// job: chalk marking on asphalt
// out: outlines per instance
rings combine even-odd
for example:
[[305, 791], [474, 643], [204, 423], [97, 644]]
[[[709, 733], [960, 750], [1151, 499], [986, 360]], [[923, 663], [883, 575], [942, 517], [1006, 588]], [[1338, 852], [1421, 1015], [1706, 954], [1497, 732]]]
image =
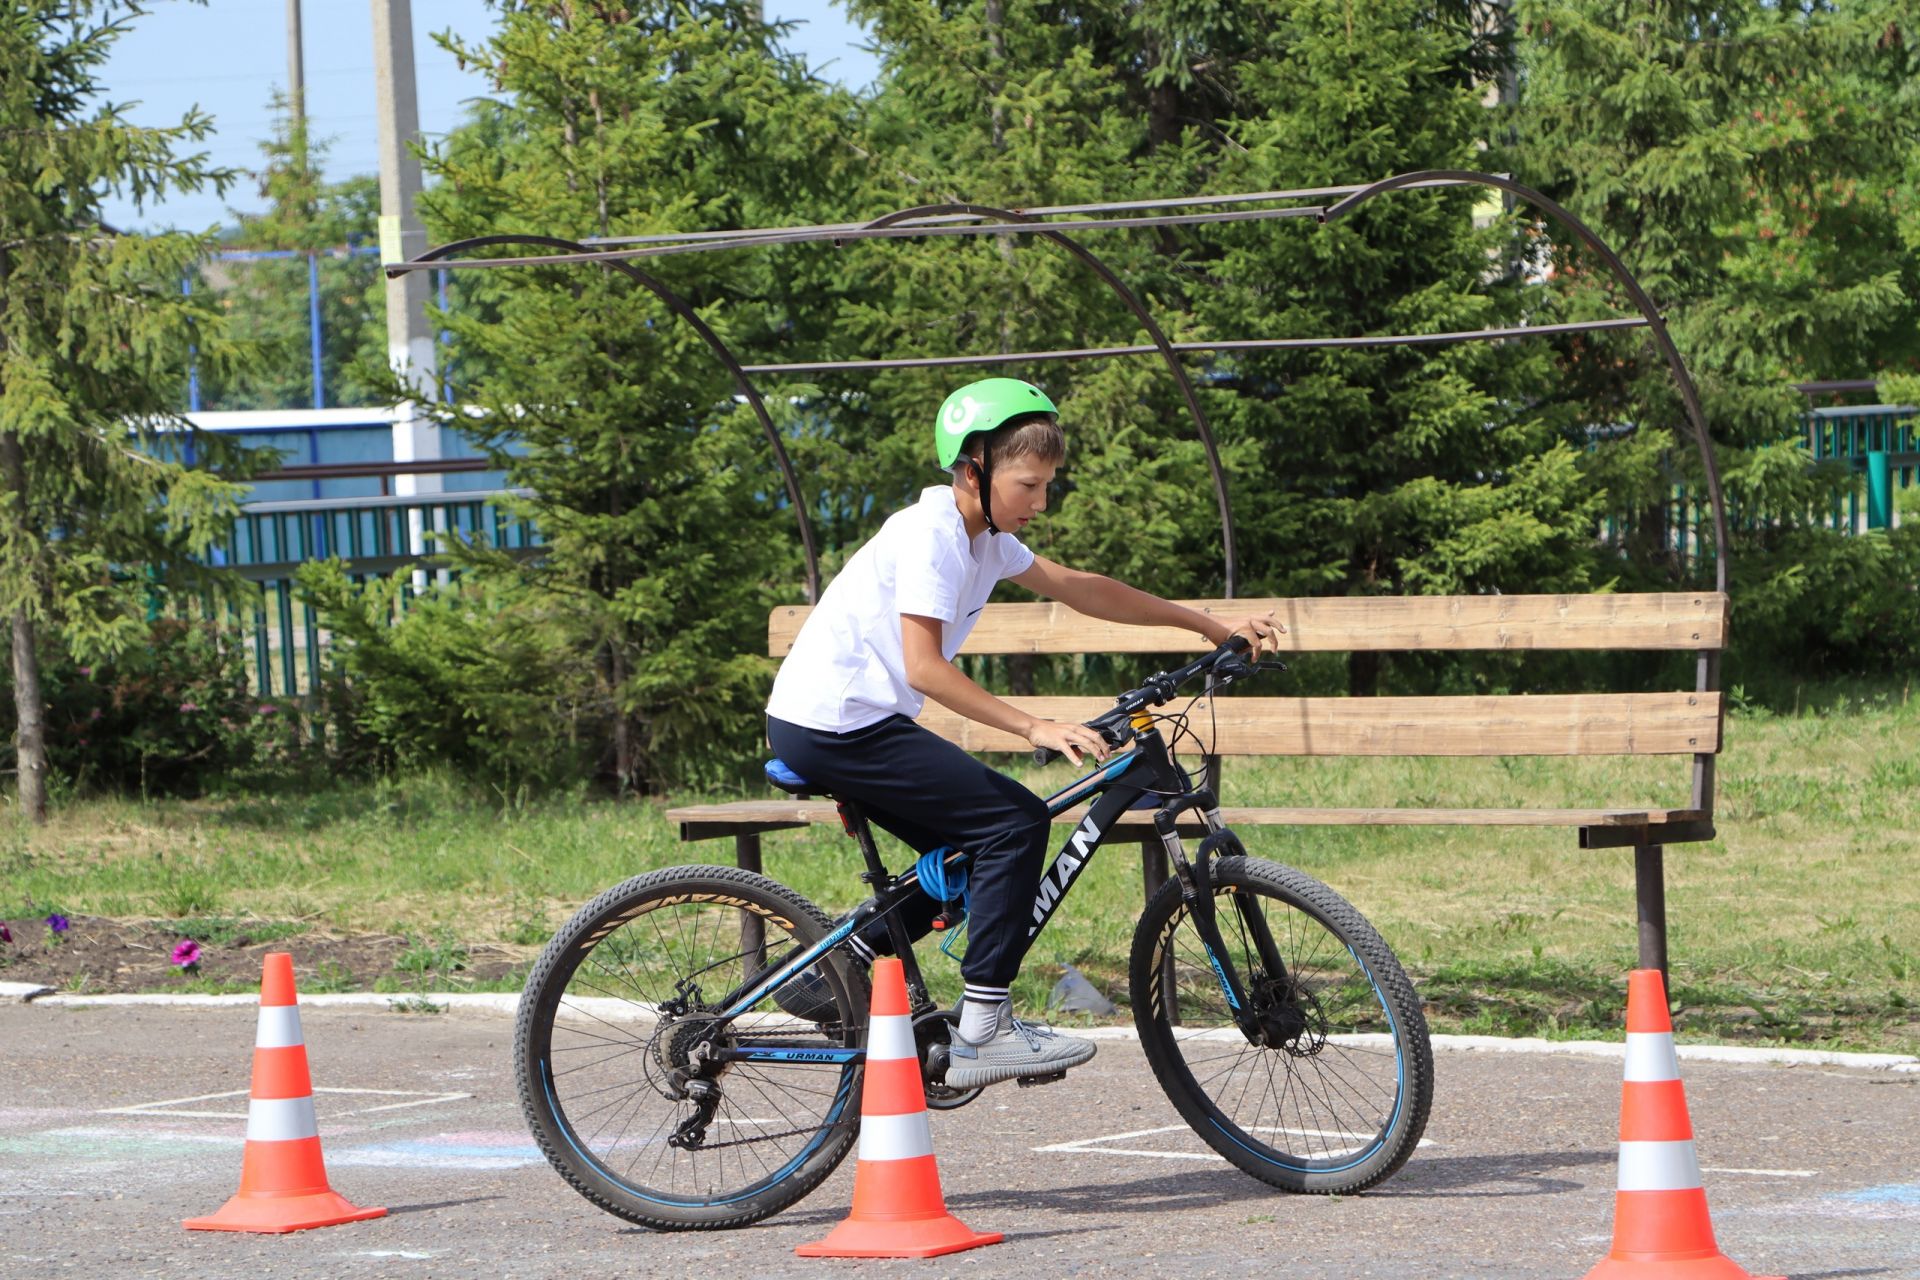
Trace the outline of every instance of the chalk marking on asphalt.
[[1727, 1167], [1709, 1167], [1703, 1166], [1700, 1171], [1705, 1173], [1765, 1177], [1792, 1178], [1805, 1178], [1815, 1176], [1817, 1171], [1809, 1170], [1768, 1169]]
[[[1123, 1155], [1182, 1160], [1225, 1162], [1225, 1157], [1212, 1152], [1177, 1152], [1097, 1145], [1168, 1133], [1192, 1133], [1190, 1126], [1178, 1124], [1055, 1143], [1031, 1148], [1036, 1153]], [[1298, 1137], [1341, 1138], [1364, 1142], [1372, 1136], [1338, 1131], [1313, 1130], [1274, 1126], [1252, 1126], [1250, 1132], [1284, 1134]], [[1349, 1154], [1362, 1148], [1354, 1147], [1323, 1152], [1323, 1159]], [[1422, 1138], [1417, 1145], [1423, 1147], [1432, 1145], [1430, 1139]]]
[[[102, 1109], [96, 1114], [171, 1117], [187, 1117], [247, 1120], [248, 1111], [216, 1111], [175, 1109], [194, 1103], [250, 1097], [250, 1090], [235, 1090], [138, 1104], [125, 1107]], [[447, 1103], [473, 1098], [469, 1093], [431, 1094], [415, 1091], [335, 1087], [322, 1087], [313, 1089], [313, 1094], [403, 1097], [412, 1100], [364, 1107], [327, 1110], [329, 1119]]]

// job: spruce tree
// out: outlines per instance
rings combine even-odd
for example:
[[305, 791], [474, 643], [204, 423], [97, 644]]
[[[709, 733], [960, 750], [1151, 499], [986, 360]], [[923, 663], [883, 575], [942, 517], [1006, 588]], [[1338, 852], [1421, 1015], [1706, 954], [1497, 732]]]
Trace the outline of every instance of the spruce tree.
[[247, 360], [224, 376], [201, 375], [201, 401], [205, 409], [307, 408], [313, 405], [311, 284], [308, 255], [316, 256], [321, 372], [325, 407], [375, 404], [384, 388], [369, 374], [385, 361], [384, 284], [375, 255], [347, 252], [356, 246], [370, 249], [376, 239], [379, 182], [369, 173], [330, 181], [326, 169], [330, 140], [310, 136], [303, 122], [292, 118], [283, 95], [274, 95], [275, 131], [263, 144], [257, 187], [267, 206], [264, 214], [234, 214], [220, 247], [293, 255], [245, 260], [225, 259], [204, 268], [194, 288], [217, 292], [233, 332], [245, 336]]
[[[1503, 57], [1500, 43], [1468, 20], [1467, 7], [1395, 2], [1368, 7], [1300, 0], [1203, 7], [864, 0], [854, 10], [874, 23], [885, 71], [873, 113], [874, 199], [966, 199], [1009, 206], [1264, 190], [1369, 180], [1420, 167], [1477, 168], [1491, 121], [1480, 102]], [[1235, 502], [1240, 595], [1581, 588], [1594, 581], [1590, 534], [1598, 508], [1560, 410], [1541, 403], [1542, 349], [1483, 345], [1186, 357], [1216, 431]], [[1132, 285], [1175, 339], [1295, 337], [1469, 329], [1516, 321], [1542, 305], [1487, 265], [1513, 255], [1514, 226], [1475, 227], [1476, 194], [1419, 193], [1390, 196], [1335, 227], [1286, 221], [1078, 235]], [[1209, 477], [1182, 399], [1158, 359], [1137, 357], [1082, 365], [1037, 364], [1017, 371], [1057, 393], [1070, 434], [1066, 505], [1043, 533], [1050, 553], [1173, 593], [1221, 589], [1220, 528]], [[1085, 269], [1031, 237], [1017, 255], [940, 240], [865, 248], [868, 278], [894, 289], [851, 315], [847, 333], [870, 351], [950, 352], [1139, 343], [1146, 335]], [[900, 424], [903, 460], [938, 390], [960, 375], [945, 371], [873, 378], [880, 428]], [[1358, 656], [1349, 683], [1362, 692], [1376, 687], [1376, 664]]]
[[7, 0], [0, 14], [0, 305], [0, 609], [10, 625], [20, 807], [33, 821], [45, 818], [46, 764], [38, 646], [58, 642], [82, 661], [109, 656], [145, 641], [147, 608], [157, 580], [192, 572], [189, 558], [212, 545], [241, 490], [205, 467], [224, 460], [222, 442], [192, 434], [180, 418], [190, 346], [212, 365], [226, 358], [220, 320], [203, 298], [182, 298], [179, 281], [209, 245], [206, 234], [122, 235], [101, 224], [101, 201], [112, 192], [144, 202], [172, 191], [224, 186], [232, 178], [192, 149], [211, 132], [210, 118], [195, 111], [170, 128], [134, 127], [121, 106], [102, 100], [97, 75], [114, 41], [146, 7], [102, 0]]
[[[474, 562], [475, 571], [520, 574], [573, 620], [582, 659], [597, 669], [611, 731], [606, 770], [621, 788], [687, 780], [754, 737], [769, 674], [762, 638], [771, 601], [794, 598], [804, 583], [794, 520], [766, 438], [721, 364], [687, 323], [627, 277], [592, 266], [495, 270], [466, 279], [462, 304], [445, 318], [460, 367], [462, 408], [446, 419], [486, 448], [514, 485], [531, 491], [522, 505], [545, 539], [532, 563]], [[528, 0], [503, 6], [499, 28], [483, 45], [449, 44], [467, 64], [486, 67], [502, 97], [429, 157], [424, 216], [434, 241], [515, 231], [576, 239], [803, 220], [853, 157], [840, 124], [850, 105], [782, 53], [750, 5], [598, 5]], [[758, 253], [642, 261], [749, 358], [803, 338], [820, 303], [805, 257]]]
[[[1652, 4], [1622, 0], [1523, 0], [1516, 8], [1523, 58], [1522, 93], [1510, 119], [1516, 175], [1558, 199], [1612, 244], [1661, 307], [1701, 389], [1734, 519], [1732, 565], [1743, 640], [1806, 660], [1872, 661], [1874, 644], [1857, 642], [1877, 629], [1889, 641], [1880, 654], [1905, 652], [1912, 629], [1912, 574], [1920, 549], [1910, 535], [1852, 537], [1820, 527], [1848, 472], [1812, 470], [1801, 441], [1796, 381], [1867, 377], [1914, 368], [1920, 357], [1920, 277], [1912, 180], [1920, 145], [1920, 32], [1908, 8], [1881, 0], [1846, 0], [1803, 6]], [[1655, 586], [1710, 576], [1713, 550], [1696, 451], [1664, 366], [1644, 343], [1617, 339], [1568, 349], [1567, 389], [1659, 461], [1638, 487], [1618, 486], [1613, 514], [1635, 528], [1627, 579]], [[1619, 306], [1608, 281], [1584, 255], [1561, 246], [1552, 257], [1561, 291], [1592, 306]], [[1669, 505], [1676, 485], [1689, 505]]]

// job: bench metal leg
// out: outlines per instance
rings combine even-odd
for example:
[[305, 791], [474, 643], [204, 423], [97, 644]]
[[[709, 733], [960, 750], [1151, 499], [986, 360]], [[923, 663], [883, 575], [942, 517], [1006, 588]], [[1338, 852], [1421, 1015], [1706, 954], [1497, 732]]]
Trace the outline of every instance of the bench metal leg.
[[[750, 968], [763, 967], [765, 959], [764, 927], [761, 918], [751, 912], [743, 911], [741, 923], [741, 949]], [[762, 874], [762, 854], [760, 833], [736, 834], [736, 864], [740, 869]]]
[[1667, 977], [1668, 959], [1662, 845], [1635, 845], [1635, 866], [1639, 964], [1642, 969], [1659, 969], [1664, 983]]
[[[1154, 895], [1169, 878], [1170, 870], [1165, 849], [1158, 840], [1143, 841], [1141, 846], [1143, 867], [1144, 901], [1151, 901]], [[1171, 998], [1175, 988], [1176, 975], [1173, 958], [1170, 953], [1163, 960], [1160, 978], [1162, 989], [1168, 998], [1166, 1007], [1170, 1025], [1180, 1025], [1179, 1009]]]

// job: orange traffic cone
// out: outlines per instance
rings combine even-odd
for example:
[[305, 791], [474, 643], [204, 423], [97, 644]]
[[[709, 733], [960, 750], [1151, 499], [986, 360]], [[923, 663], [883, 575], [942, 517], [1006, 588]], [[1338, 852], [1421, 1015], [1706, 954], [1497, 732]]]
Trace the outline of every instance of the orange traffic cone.
[[1777, 1277], [1757, 1278], [1719, 1252], [1712, 1229], [1676, 1056], [1662, 973], [1658, 970], [1633, 970], [1629, 976], [1626, 1061], [1621, 1114], [1621, 1134], [1613, 1245], [1608, 1257], [1587, 1273], [1585, 1280], [1781, 1280]]
[[821, 1241], [801, 1246], [795, 1252], [806, 1257], [932, 1257], [1002, 1241], [1001, 1233], [976, 1233], [947, 1212], [932, 1147], [924, 1092], [901, 962], [896, 958], [880, 958], [874, 962], [872, 1007], [868, 1033], [861, 1126], [851, 1215]]
[[359, 1208], [329, 1189], [318, 1136], [307, 1057], [300, 1025], [291, 955], [275, 952], [265, 957], [245, 1148], [239, 1192], [211, 1216], [183, 1221], [186, 1229], [281, 1233], [384, 1216], [386, 1208]]

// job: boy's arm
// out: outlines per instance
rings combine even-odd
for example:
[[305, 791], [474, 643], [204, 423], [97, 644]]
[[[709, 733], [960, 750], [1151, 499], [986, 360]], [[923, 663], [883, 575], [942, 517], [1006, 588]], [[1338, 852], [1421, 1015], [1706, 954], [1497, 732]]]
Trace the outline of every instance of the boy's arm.
[[1074, 570], [1036, 554], [1033, 565], [1010, 580], [1035, 593], [1060, 602], [1090, 617], [1127, 624], [1166, 626], [1195, 631], [1217, 646], [1234, 633], [1246, 634], [1258, 647], [1265, 637], [1285, 630], [1269, 613], [1234, 623], [1216, 618], [1137, 589], [1106, 576]]
[[1079, 765], [1081, 750], [1092, 754], [1102, 761], [1111, 753], [1102, 737], [1082, 724], [1041, 720], [1026, 713], [986, 691], [942, 655], [943, 622], [939, 619], [909, 614], [901, 614], [903, 655], [908, 682], [915, 690], [966, 718], [1021, 736], [1035, 746], [1063, 752]]

